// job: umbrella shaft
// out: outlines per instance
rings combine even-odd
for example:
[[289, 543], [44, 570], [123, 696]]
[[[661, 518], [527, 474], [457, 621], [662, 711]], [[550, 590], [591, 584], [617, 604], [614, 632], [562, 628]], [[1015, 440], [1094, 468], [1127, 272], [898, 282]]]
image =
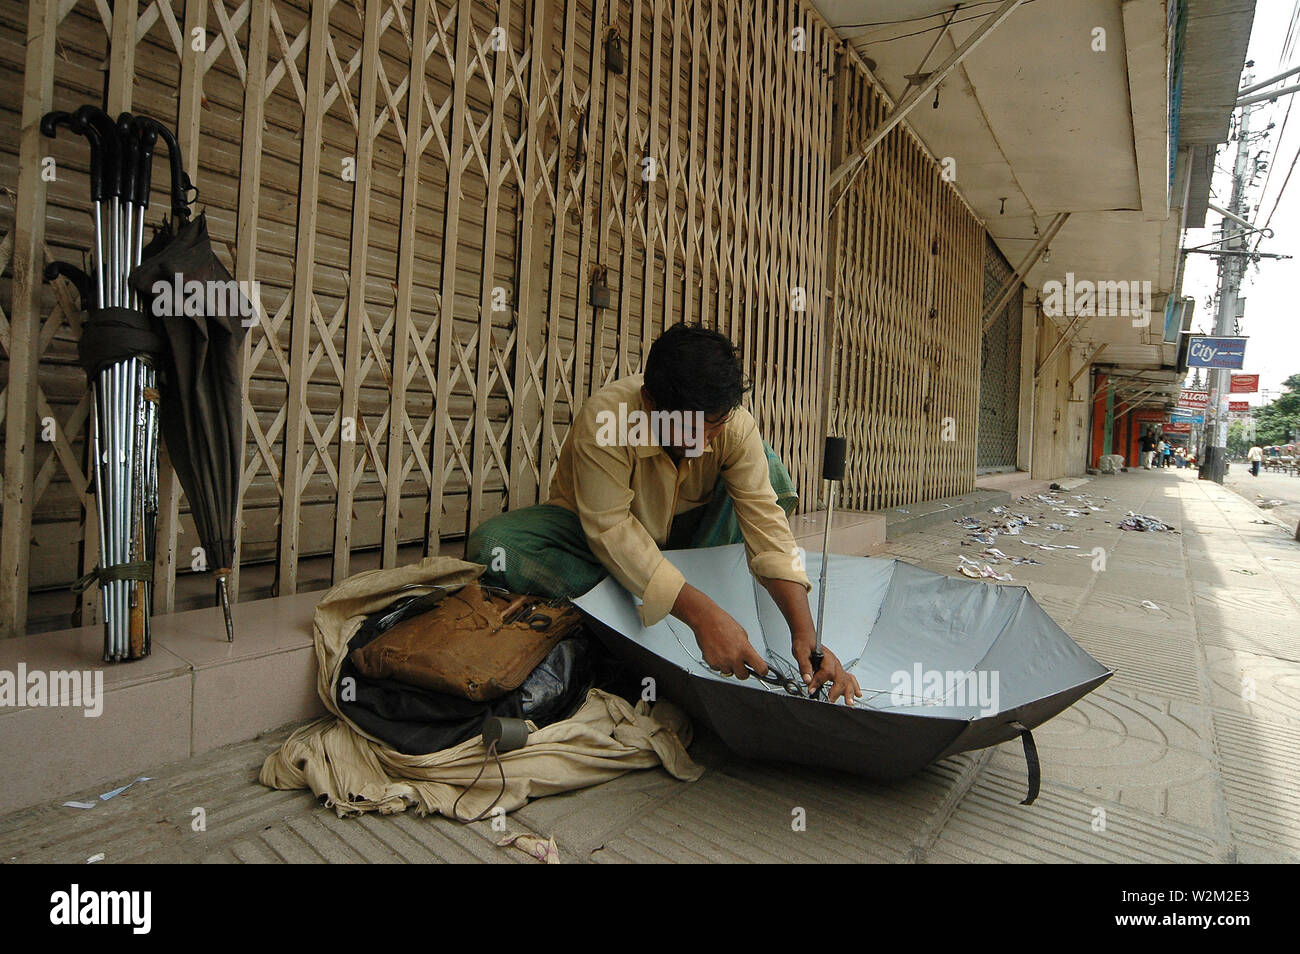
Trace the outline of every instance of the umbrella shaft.
[[834, 483], [830, 481], [828, 494], [823, 546], [823, 550], [819, 582], [818, 611], [816, 625], [816, 641], [815, 652], [820, 653], [822, 648], [823, 638], [823, 625], [825, 604], [827, 588], [827, 576], [829, 557], [829, 544], [835, 498], [835, 488]]
[[110, 261], [110, 305], [119, 306], [121, 302], [119, 297], [121, 261], [121, 237], [120, 204], [118, 197], [113, 197], [112, 202], [111, 242]]
[[132, 296], [126, 279], [130, 271], [132, 262], [132, 249], [134, 228], [133, 213], [133, 205], [128, 201], [124, 206], [124, 217], [122, 225], [122, 237], [123, 257], [121, 265], [121, 273], [119, 277], [122, 282], [122, 291], [121, 302], [124, 307], [132, 307]]
[[104, 249], [102, 215], [102, 200], [97, 200], [94, 204], [95, 239], [96, 243], [95, 258], [97, 283], [96, 288], [96, 303], [99, 308], [105, 307]]
[[[154, 402], [145, 396], [156, 384], [156, 373], [144, 360], [134, 357], [111, 364], [99, 373], [95, 388], [94, 439], [102, 569], [135, 562], [152, 563], [155, 549], [153, 535], [156, 524], [157, 414]], [[147, 579], [105, 580], [101, 586], [104, 613], [106, 661], [137, 658], [150, 652], [152, 585]]]

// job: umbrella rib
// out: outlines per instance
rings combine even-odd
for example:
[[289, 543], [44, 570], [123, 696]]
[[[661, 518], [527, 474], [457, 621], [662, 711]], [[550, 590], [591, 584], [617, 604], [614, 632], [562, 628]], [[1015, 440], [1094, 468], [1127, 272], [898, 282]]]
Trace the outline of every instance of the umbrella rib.
[[[676, 641], [688, 658], [695, 662], [702, 668], [711, 673], [715, 671], [701, 658], [697, 659], [693, 653], [686, 647], [676, 629], [669, 620], [665, 620]], [[759, 687], [767, 691], [778, 692], [783, 691], [769, 685], [759, 678], [756, 681]]]

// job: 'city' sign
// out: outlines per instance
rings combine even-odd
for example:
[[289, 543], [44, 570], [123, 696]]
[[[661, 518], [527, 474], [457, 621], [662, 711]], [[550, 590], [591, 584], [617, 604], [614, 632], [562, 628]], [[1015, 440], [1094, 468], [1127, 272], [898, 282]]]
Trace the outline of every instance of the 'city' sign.
[[1188, 358], [1188, 367], [1239, 369], [1244, 366], [1244, 355], [1247, 338], [1239, 337], [1192, 336], [1189, 341]]

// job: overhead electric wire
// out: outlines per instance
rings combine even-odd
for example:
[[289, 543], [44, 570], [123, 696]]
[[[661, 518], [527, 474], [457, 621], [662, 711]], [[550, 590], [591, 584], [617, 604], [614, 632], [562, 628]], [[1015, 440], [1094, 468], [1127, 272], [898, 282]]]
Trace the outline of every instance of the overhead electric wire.
[[[1281, 54], [1278, 63], [1279, 68], [1284, 70], [1289, 68], [1297, 39], [1297, 27], [1300, 23], [1300, 0], [1295, 0]], [[1280, 203], [1300, 155], [1300, 146], [1297, 146], [1287, 173], [1261, 228], [1267, 229]], [[1274, 151], [1275, 158], [1280, 154], [1286, 128], [1294, 101], [1294, 95], [1288, 103], [1276, 142], [1277, 147]], [[1272, 173], [1277, 163], [1271, 160], [1260, 195], [1260, 206], [1261, 210], [1266, 197]], [[1252, 250], [1257, 251], [1264, 237], [1262, 230], [1255, 238]]]
[[[960, 23], [983, 19], [989, 13], [981, 12], [973, 16], [954, 18], [949, 22], [945, 22], [919, 30], [892, 36], [867, 39], [863, 37], [847, 37], [851, 40], [859, 40], [867, 44], [891, 42], [900, 39], [918, 36]], [[883, 21], [879, 23], [841, 24], [834, 27], [838, 31], [865, 29], [879, 25], [889, 25], [893, 23], [919, 22], [923, 20], [946, 16], [954, 11], [950, 9], [932, 14], [898, 21]], [[1002, 0], [984, 0], [980, 3], [962, 5], [959, 9], [963, 11], [980, 6], [987, 6], [1002, 2]], [[1024, 7], [1038, 0], [1025, 0]]]
[[853, 29], [887, 25], [894, 25], [919, 22], [952, 13], [1000, 3], [1003, 0], [978, 0], [978, 2], [954, 4], [952, 8], [929, 14], [886, 20], [857, 23], [836, 24], [836, 29]]
[[[1300, 158], [1300, 148], [1298, 148], [1296, 153], [1292, 160], [1286, 176], [1267, 217], [1262, 228], [1267, 228], [1272, 218], [1278, 207], [1288, 185], [1297, 163]], [[1260, 239], [1258, 237], [1254, 248], [1257, 249], [1259, 244]]]

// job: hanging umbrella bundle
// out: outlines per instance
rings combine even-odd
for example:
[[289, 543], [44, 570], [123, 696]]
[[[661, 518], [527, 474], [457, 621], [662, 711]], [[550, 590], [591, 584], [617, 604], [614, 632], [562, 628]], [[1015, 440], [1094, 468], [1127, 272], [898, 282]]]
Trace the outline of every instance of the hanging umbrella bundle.
[[152, 575], [157, 511], [157, 464], [159, 420], [158, 364], [162, 342], [127, 279], [141, 257], [144, 220], [149, 202], [153, 153], [157, 135], [124, 114], [115, 121], [97, 107], [84, 106], [72, 113], [56, 111], [42, 117], [41, 132], [53, 138], [61, 125], [88, 140], [90, 148], [90, 186], [94, 225], [93, 277], [67, 263], [53, 263], [46, 269], [45, 278], [68, 277], [78, 289], [87, 318], [77, 352], [92, 387], [91, 450], [97, 507], [100, 559], [97, 568], [77, 582], [79, 592], [99, 581], [104, 623], [104, 659], [110, 662], [147, 656], [151, 648]]
[[[45, 277], [67, 277], [78, 287], [87, 316], [78, 350], [93, 390], [92, 448], [99, 517], [100, 560], [96, 569], [77, 582], [78, 589], [100, 582], [105, 632], [104, 660], [138, 659], [149, 654], [158, 491], [158, 456], [160, 429], [192, 513], [210, 565], [216, 568], [228, 639], [234, 637], [225, 582], [233, 563], [233, 514], [239, 458], [240, 396], [239, 346], [243, 336], [242, 316], [252, 312], [246, 300], [234, 302], [234, 316], [210, 316], [203, 306], [215, 297], [204, 292], [218, 281], [222, 290], [235, 284], [212, 252], [203, 215], [190, 219], [191, 186], [175, 136], [155, 119], [124, 113], [115, 121], [97, 107], [84, 106], [72, 113], [51, 111], [42, 118], [42, 133], [53, 137], [61, 125], [86, 138], [91, 148], [90, 185], [95, 227], [93, 277], [68, 263], [52, 263]], [[149, 204], [153, 155], [159, 138], [166, 144], [170, 169], [170, 218], [146, 246], [143, 225]], [[182, 301], [181, 290], [195, 288], [199, 293]]]

